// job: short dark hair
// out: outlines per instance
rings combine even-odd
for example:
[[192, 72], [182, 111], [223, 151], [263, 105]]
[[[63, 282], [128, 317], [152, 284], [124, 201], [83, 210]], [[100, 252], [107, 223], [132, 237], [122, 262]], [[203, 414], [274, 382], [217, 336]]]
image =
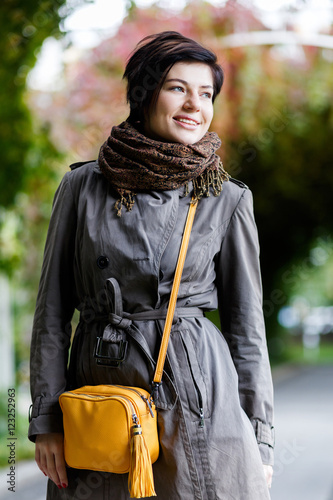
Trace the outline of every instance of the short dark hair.
[[197, 42], [184, 36], [180, 33], [173, 31], [165, 31], [157, 34], [150, 35], [141, 40], [131, 55], [127, 63], [123, 77], [127, 82], [127, 101], [130, 106], [130, 114], [127, 120], [133, 124], [137, 122], [143, 122], [145, 113], [151, 106], [155, 104], [166, 77], [172, 66], [178, 62], [201, 62], [206, 64], [211, 68], [213, 79], [213, 102], [223, 86], [224, 74], [222, 68], [217, 62], [217, 57], [214, 53]]

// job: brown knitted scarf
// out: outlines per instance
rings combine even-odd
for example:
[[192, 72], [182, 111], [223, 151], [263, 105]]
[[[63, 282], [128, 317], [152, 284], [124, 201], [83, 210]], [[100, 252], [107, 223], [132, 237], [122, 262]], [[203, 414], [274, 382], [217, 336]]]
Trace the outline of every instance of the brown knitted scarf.
[[203, 138], [195, 144], [187, 145], [157, 141], [149, 138], [142, 134], [128, 122], [126, 121], [117, 126], [113, 127], [110, 135], [106, 142], [101, 147], [98, 160], [101, 171], [120, 196], [115, 206], [118, 216], [121, 216], [122, 204], [130, 211], [134, 204], [134, 197], [137, 192], [151, 190], [173, 190], [185, 185], [185, 193], [188, 194], [188, 182], [193, 181], [193, 197], [198, 200], [204, 196], [209, 196], [210, 186], [217, 197], [222, 192], [222, 183], [230, 177], [223, 168], [220, 158], [215, 153], [222, 143], [215, 132], [207, 132]]

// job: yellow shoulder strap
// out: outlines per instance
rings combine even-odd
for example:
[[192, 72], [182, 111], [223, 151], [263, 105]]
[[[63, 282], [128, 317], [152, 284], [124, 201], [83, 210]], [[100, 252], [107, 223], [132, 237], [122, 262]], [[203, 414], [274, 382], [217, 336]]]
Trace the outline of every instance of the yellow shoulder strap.
[[190, 204], [188, 212], [183, 236], [177, 263], [175, 274], [168, 307], [161, 344], [153, 381], [155, 385], [161, 382], [163, 371], [167, 350], [170, 334], [173, 319], [176, 306], [178, 292], [179, 288], [184, 265], [191, 231], [195, 213], [198, 202], [192, 200]]

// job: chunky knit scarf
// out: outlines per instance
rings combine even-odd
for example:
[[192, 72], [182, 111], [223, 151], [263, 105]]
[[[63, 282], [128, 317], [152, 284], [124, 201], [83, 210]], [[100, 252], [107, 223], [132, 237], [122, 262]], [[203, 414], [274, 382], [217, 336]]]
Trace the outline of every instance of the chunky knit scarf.
[[194, 198], [198, 200], [204, 196], [209, 196], [210, 186], [215, 196], [221, 194], [223, 182], [230, 177], [223, 168], [220, 158], [215, 153], [222, 143], [215, 132], [207, 132], [203, 138], [195, 144], [187, 145], [157, 141], [149, 138], [142, 134], [128, 122], [126, 121], [117, 126], [113, 127], [107, 140], [101, 147], [98, 159], [100, 170], [120, 196], [115, 205], [118, 216], [121, 216], [121, 210], [123, 205], [130, 211], [134, 204], [134, 196], [138, 191], [159, 190], [172, 190], [184, 186], [186, 195], [189, 193], [188, 184], [192, 180]]

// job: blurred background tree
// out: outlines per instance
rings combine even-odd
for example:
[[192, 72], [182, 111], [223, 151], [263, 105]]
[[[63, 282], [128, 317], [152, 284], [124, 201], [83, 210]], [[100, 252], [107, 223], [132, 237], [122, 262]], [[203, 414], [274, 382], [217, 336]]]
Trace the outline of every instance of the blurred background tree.
[[28, 158], [30, 149], [34, 144], [35, 140], [31, 114], [25, 103], [24, 98], [28, 72], [34, 67], [40, 49], [46, 37], [53, 37], [58, 38], [63, 35], [59, 28], [60, 22], [73, 11], [73, 7], [78, 7], [84, 0], [73, 2], [71, 6], [64, 0], [40, 0], [36, 2], [32, 0], [4, 0], [0, 6], [0, 21], [1, 31], [0, 48], [2, 56], [2, 61], [0, 69], [0, 82], [1, 86], [0, 107], [1, 126], [0, 131], [0, 141], [3, 163], [7, 167], [1, 169], [0, 174], [1, 206], [7, 206], [13, 203], [16, 193], [24, 188], [24, 183], [32, 165]]
[[[0, 311], [1, 315], [0, 334], [1, 369], [0, 390], [7, 391], [8, 387], [28, 381], [28, 361], [32, 311], [34, 304], [47, 223], [50, 215], [50, 205], [54, 191], [59, 179], [59, 164], [62, 154], [51, 142], [47, 125], [35, 119], [34, 113], [26, 104], [26, 84], [28, 73], [34, 66], [44, 40], [49, 37], [59, 38], [63, 35], [59, 27], [59, 23], [86, 0], [72, 0], [70, 4], [63, 0], [3, 0], [0, 5], [0, 25], [1, 29], [0, 46], [1, 55], [0, 78], [0, 143], [2, 164], [0, 170]], [[1, 405], [0, 412], [0, 438], [7, 428], [7, 409]], [[17, 427], [26, 436], [26, 408], [23, 417], [17, 419]], [[18, 459], [31, 451], [22, 444], [18, 451]], [[4, 450], [0, 450], [0, 463], [2, 462]]]
[[[2, 166], [0, 170], [0, 242], [1, 246], [0, 269], [10, 275], [19, 267], [24, 253], [24, 245], [27, 241], [27, 222], [31, 222], [31, 230], [35, 225], [39, 226], [47, 213], [43, 215], [43, 203], [48, 201], [54, 186], [51, 181], [57, 182], [58, 178], [54, 165], [56, 160], [60, 160], [59, 152], [50, 141], [47, 126], [35, 121], [33, 111], [26, 105], [26, 83], [28, 73], [34, 66], [44, 40], [49, 37], [59, 38], [63, 35], [59, 27], [60, 22], [68, 16], [74, 9], [83, 4], [85, 0], [79, 0], [68, 3], [64, 0], [4, 0], [0, 6], [0, 25], [1, 29], [0, 48], [2, 56], [0, 71], [0, 145], [2, 156]], [[37, 244], [38, 254], [40, 259], [40, 245]], [[28, 193], [31, 200], [21, 194]], [[30, 215], [23, 220], [22, 216]]]

